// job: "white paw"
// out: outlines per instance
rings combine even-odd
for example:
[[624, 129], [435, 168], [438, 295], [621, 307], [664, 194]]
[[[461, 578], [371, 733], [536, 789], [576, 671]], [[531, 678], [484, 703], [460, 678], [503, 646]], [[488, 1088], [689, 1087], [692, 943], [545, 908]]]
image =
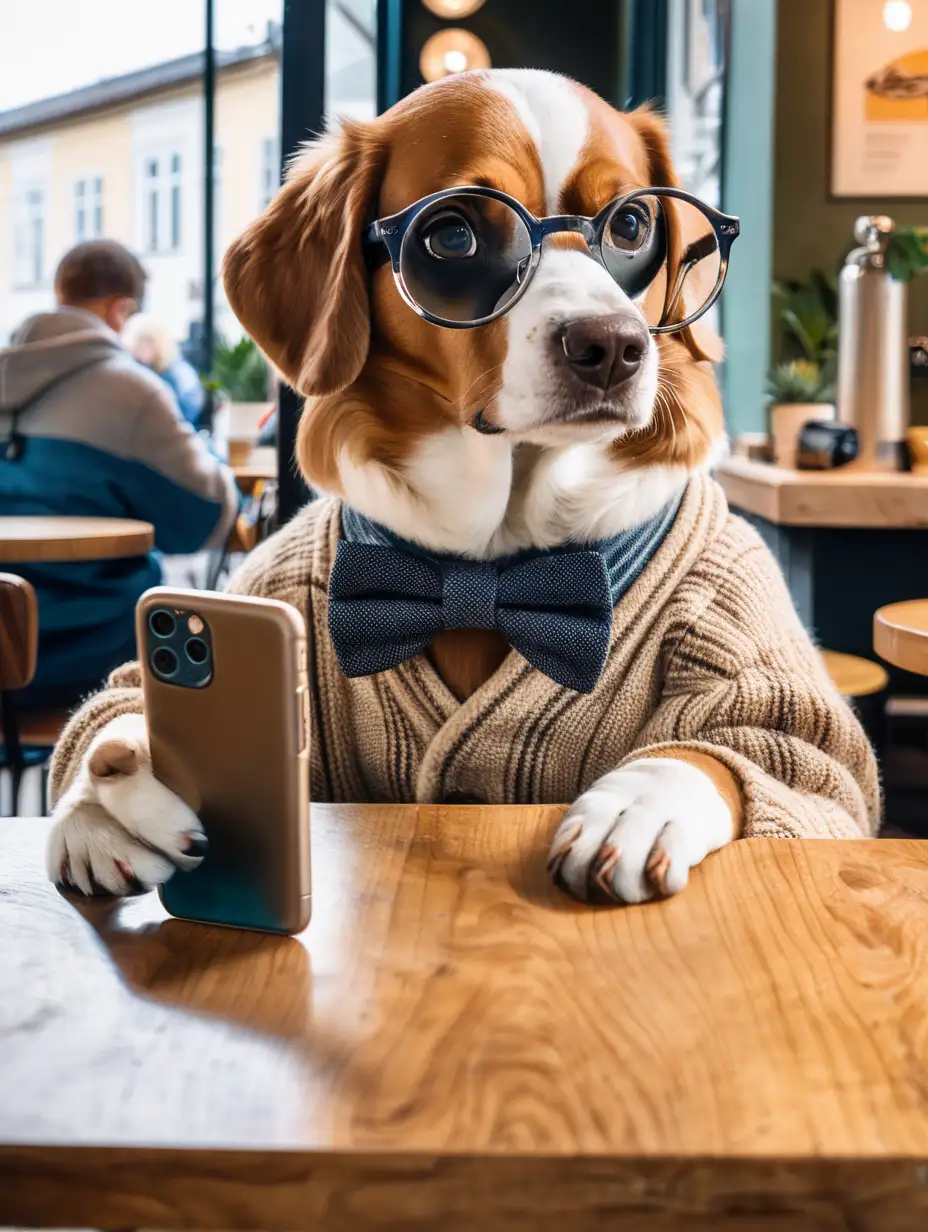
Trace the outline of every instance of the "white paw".
[[709, 776], [681, 759], [641, 759], [603, 777], [576, 801], [562, 822], [553, 840], [548, 867], [556, 883], [581, 900], [639, 903], [656, 896], [678, 893], [687, 883], [689, 870], [734, 837], [731, 812]]
[[57, 803], [47, 851], [47, 871], [52, 881], [86, 895], [103, 894], [125, 895], [152, 888], [168, 880], [176, 869], [191, 870], [199, 865], [208, 846], [196, 813], [153, 776], [144, 717], [130, 714], [113, 720], [96, 736], [73, 784]]

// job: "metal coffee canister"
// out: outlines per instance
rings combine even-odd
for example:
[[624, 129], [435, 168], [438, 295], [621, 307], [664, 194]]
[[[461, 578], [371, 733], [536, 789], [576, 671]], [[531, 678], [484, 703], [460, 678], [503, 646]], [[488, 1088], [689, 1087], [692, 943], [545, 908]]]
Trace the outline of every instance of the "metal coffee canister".
[[838, 422], [855, 427], [859, 441], [858, 468], [876, 470], [897, 470], [906, 468], [906, 435], [909, 425], [909, 382], [907, 336], [908, 285], [893, 278], [886, 268], [886, 250], [895, 225], [889, 217], [879, 215], [858, 217], [853, 232], [859, 246], [849, 254], [839, 276], [839, 334], [836, 409]]

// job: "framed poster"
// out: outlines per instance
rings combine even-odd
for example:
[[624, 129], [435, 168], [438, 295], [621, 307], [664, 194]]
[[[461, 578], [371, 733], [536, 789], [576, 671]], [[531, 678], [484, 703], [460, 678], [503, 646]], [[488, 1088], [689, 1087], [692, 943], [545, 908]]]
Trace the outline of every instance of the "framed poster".
[[831, 143], [831, 195], [838, 198], [928, 198], [928, 4], [923, 0], [833, 0]]

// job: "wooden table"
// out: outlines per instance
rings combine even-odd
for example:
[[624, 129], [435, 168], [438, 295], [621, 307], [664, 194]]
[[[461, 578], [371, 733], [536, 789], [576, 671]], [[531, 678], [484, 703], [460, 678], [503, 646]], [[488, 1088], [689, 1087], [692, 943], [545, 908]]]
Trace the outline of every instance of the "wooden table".
[[879, 655], [888, 662], [903, 669], [923, 676], [928, 674], [928, 600], [916, 600], [884, 606], [877, 611], [874, 618], [874, 648]]
[[0, 1224], [110, 1228], [475, 1229], [499, 1230], [790, 1228], [898, 1232], [928, 1227], [928, 845], [917, 842], [738, 842], [708, 860], [677, 899], [642, 907], [594, 909], [574, 903], [550, 886], [543, 863], [559, 808], [317, 807], [313, 810], [314, 916], [308, 932], [294, 941], [167, 920], [152, 895], [117, 908], [75, 906], [46, 884], [41, 867], [46, 821], [0, 823]]
[[1, 516], [0, 521], [0, 564], [52, 562], [76, 562], [145, 555], [154, 546], [154, 527], [147, 522], [113, 518], [33, 516]]
[[272, 447], [256, 447], [252, 452], [247, 462], [232, 467], [235, 480], [241, 491], [247, 495], [261, 482], [276, 480], [278, 476], [278, 463], [277, 450]]
[[[928, 552], [928, 478], [910, 474], [861, 472], [852, 465], [832, 472], [796, 472], [735, 455], [720, 465], [716, 474], [732, 508], [753, 523], [779, 562], [801, 618], [822, 646], [844, 653], [872, 659], [873, 613], [880, 605], [923, 597], [926, 592], [924, 571], [912, 566]], [[891, 684], [895, 693], [923, 690], [923, 684], [895, 671]]]
[[858, 470], [853, 464], [833, 471], [807, 471], [791, 470], [733, 455], [720, 464], [716, 473], [731, 505], [780, 526], [891, 529], [928, 528], [928, 477], [896, 472], [878, 473]]

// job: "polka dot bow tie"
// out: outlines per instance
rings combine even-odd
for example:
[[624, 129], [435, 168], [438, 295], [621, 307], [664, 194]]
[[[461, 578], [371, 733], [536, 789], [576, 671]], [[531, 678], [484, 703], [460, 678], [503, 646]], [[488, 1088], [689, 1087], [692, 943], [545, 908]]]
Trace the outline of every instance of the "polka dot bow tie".
[[433, 556], [376, 544], [341, 541], [329, 581], [329, 630], [341, 669], [349, 677], [367, 676], [388, 669], [425, 650], [431, 637], [443, 629], [495, 629], [532, 665], [562, 686], [581, 692], [590, 692], [603, 672], [610, 643], [614, 607], [609, 574], [602, 552], [594, 549], [550, 551], [512, 565]]

